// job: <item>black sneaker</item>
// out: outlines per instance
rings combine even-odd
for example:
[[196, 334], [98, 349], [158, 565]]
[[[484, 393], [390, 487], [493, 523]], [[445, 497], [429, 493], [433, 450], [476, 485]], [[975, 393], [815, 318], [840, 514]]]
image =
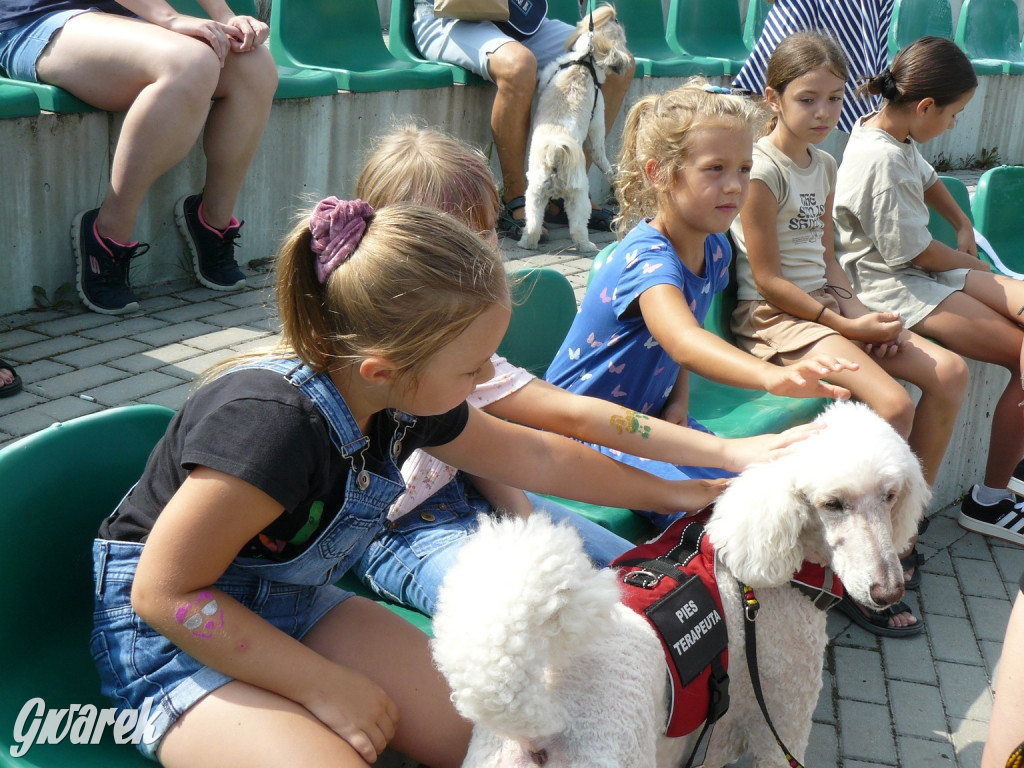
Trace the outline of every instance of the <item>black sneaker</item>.
[[148, 251], [150, 246], [136, 242], [123, 246], [99, 235], [95, 226], [99, 209], [80, 212], [75, 218], [71, 230], [72, 242], [76, 263], [76, 286], [83, 303], [93, 311], [104, 314], [116, 315], [139, 310], [139, 302], [129, 285], [129, 272], [130, 260]]
[[972, 488], [963, 499], [958, 521], [963, 528], [989, 536], [1003, 539], [1024, 546], [1024, 502], [1016, 502], [1011, 499], [1003, 499], [992, 505], [983, 505], [974, 500]]
[[201, 284], [214, 290], [229, 291], [246, 287], [246, 278], [234, 258], [235, 242], [239, 236], [242, 223], [233, 218], [229, 226], [222, 232], [206, 224], [201, 217], [202, 195], [198, 194], [180, 198], [175, 205], [176, 222], [188, 245], [192, 255], [192, 262], [196, 277]]
[[1024, 461], [1021, 461], [1015, 469], [1007, 485], [1007, 489], [1021, 496], [1024, 496]]

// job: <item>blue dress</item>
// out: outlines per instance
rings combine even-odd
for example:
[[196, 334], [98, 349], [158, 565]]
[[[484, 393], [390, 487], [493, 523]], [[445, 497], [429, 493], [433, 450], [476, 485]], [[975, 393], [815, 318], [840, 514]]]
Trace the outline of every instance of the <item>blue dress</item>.
[[[702, 325], [715, 294], [728, 285], [731, 249], [725, 235], [713, 234], [706, 239], [703, 275], [694, 274], [681, 261], [667, 238], [647, 222], [640, 222], [624, 239], [594, 274], [578, 314], [545, 376], [547, 381], [571, 392], [601, 398], [645, 414], [660, 415], [681, 369], [651, 335], [636, 304], [640, 295], [651, 287], [664, 284], [675, 286], [683, 293], [696, 320]], [[594, 448], [618, 460], [672, 480], [732, 476], [721, 469], [676, 465], [645, 459], [594, 444]], [[709, 431], [689, 416], [687, 425], [705, 432]], [[671, 522], [666, 516], [656, 515], [650, 518], [659, 524]]]

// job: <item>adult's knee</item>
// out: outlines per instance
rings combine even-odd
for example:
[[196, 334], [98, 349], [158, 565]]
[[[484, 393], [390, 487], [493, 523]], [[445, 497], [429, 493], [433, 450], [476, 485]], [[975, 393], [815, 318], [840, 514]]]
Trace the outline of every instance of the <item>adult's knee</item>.
[[269, 49], [265, 45], [256, 47], [250, 52], [230, 54], [228, 61], [220, 76], [221, 82], [217, 92], [226, 91], [217, 95], [229, 96], [235, 91], [245, 98], [268, 102], [273, 99], [278, 83], [278, 70]]
[[502, 46], [489, 56], [488, 63], [489, 72], [499, 90], [528, 91], [531, 95], [536, 87], [537, 73], [537, 61], [532, 52], [524, 46], [515, 42], [510, 42]]
[[207, 103], [213, 96], [219, 82], [221, 71], [220, 60], [211, 48], [197, 40], [185, 39], [187, 44], [176, 46], [171, 55], [164, 57], [158, 76], [158, 83], [169, 92], [178, 92], [184, 99]]

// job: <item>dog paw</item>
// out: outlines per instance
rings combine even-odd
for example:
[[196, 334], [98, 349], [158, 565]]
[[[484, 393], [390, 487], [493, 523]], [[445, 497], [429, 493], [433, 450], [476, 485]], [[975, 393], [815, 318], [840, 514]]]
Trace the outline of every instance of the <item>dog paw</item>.
[[577, 248], [579, 252], [584, 253], [595, 253], [600, 250], [597, 245], [590, 241], [585, 241], [576, 243]]
[[518, 242], [518, 247], [527, 250], [536, 250], [538, 247], [539, 237], [534, 237], [524, 234], [522, 238]]

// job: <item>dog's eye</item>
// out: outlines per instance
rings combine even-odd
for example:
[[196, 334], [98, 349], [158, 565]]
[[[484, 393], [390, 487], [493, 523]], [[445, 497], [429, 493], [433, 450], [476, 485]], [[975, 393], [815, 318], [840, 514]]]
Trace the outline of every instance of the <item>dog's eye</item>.
[[896, 499], [897, 495], [895, 491], [888, 491], [884, 497], [884, 501], [887, 505], [893, 503]]
[[825, 509], [834, 512], [842, 512], [844, 509], [844, 505], [842, 501], [838, 499], [830, 499], [825, 501], [823, 505]]

